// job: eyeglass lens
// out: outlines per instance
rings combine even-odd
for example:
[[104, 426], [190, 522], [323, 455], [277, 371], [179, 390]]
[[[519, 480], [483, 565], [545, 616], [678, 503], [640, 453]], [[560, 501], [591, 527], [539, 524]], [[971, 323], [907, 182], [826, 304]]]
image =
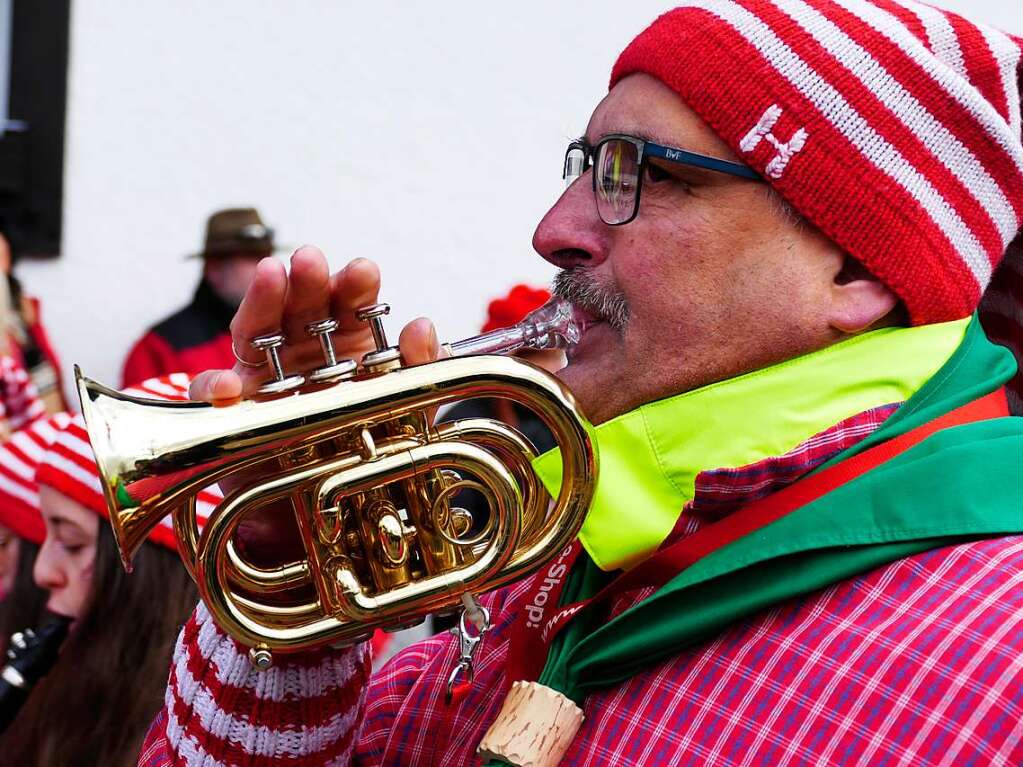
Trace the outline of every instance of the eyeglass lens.
[[581, 146], [574, 144], [567, 150], [563, 172], [563, 178], [567, 186], [570, 185], [584, 173], [586, 166], [586, 152]]
[[595, 177], [595, 194], [598, 212], [602, 220], [609, 225], [618, 224], [630, 219], [634, 215], [639, 177], [639, 148], [633, 143], [618, 139], [610, 139], [600, 144], [594, 159]]

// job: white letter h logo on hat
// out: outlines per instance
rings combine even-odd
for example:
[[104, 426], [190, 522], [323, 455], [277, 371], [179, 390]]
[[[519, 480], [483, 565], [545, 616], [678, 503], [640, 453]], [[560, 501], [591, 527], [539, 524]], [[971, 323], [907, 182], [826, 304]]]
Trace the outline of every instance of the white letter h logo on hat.
[[772, 105], [765, 112], [755, 127], [740, 141], [740, 147], [743, 152], [748, 153], [754, 151], [764, 139], [776, 149], [777, 154], [766, 167], [766, 176], [775, 179], [780, 179], [792, 158], [804, 148], [809, 135], [805, 128], [799, 128], [786, 143], [782, 143], [772, 132], [778, 121], [785, 112], [779, 105]]

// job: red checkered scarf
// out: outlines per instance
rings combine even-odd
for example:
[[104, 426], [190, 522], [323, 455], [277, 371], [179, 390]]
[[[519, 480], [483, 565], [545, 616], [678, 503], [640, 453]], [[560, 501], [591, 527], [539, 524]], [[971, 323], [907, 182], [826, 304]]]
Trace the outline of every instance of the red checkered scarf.
[[[95, 459], [82, 415], [75, 415], [62, 427], [42, 458], [37, 470], [35, 479], [39, 484], [51, 487], [102, 516], [107, 517], [108, 511]], [[168, 376], [151, 379], [125, 390], [124, 394], [168, 401], [186, 401], [190, 377], [184, 374], [173, 374]], [[196, 505], [196, 515], [200, 529], [223, 496], [215, 485], [199, 493]], [[172, 519], [165, 516], [150, 534], [149, 541], [176, 550], [177, 546]]]

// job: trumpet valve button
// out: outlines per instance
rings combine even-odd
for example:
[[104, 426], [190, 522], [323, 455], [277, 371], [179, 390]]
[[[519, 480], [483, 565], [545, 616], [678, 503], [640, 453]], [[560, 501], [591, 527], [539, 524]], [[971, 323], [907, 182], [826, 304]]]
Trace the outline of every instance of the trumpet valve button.
[[315, 337], [319, 340], [326, 367], [336, 365], [337, 361], [331, 337], [331, 333], [338, 328], [338, 322], [332, 317], [306, 324], [305, 329], [308, 335]]
[[336, 319], [332, 318], [326, 318], [321, 320], [309, 323], [305, 327], [307, 333], [315, 336], [330, 333], [337, 329], [338, 323]]
[[358, 320], [365, 321], [375, 317], [386, 316], [390, 311], [390, 305], [386, 303], [378, 303], [359, 308], [355, 313]]
[[316, 337], [319, 341], [325, 364], [309, 375], [311, 381], [318, 383], [351, 377], [357, 371], [357, 364], [351, 359], [338, 360], [333, 346], [331, 335], [338, 327], [338, 321], [332, 317], [306, 324], [305, 329], [310, 336]]
[[357, 319], [369, 323], [376, 347], [376, 351], [379, 352], [386, 350], [388, 346], [382, 318], [390, 313], [390, 305], [383, 303], [379, 303], [358, 309], [356, 313]]
[[283, 334], [278, 332], [255, 337], [250, 341], [250, 345], [255, 349], [262, 351], [266, 351], [280, 347], [286, 340]]
[[302, 375], [286, 375], [280, 360], [279, 349], [285, 342], [285, 336], [281, 333], [277, 332], [253, 338], [250, 344], [253, 348], [264, 352], [273, 375], [273, 379], [257, 389], [259, 394], [278, 394], [299, 387], [306, 381]]
[[310, 380], [317, 383], [334, 380], [340, 380], [352, 377], [355, 373], [357, 369], [357, 365], [354, 360], [348, 359], [344, 359], [317, 369], [308, 375]]

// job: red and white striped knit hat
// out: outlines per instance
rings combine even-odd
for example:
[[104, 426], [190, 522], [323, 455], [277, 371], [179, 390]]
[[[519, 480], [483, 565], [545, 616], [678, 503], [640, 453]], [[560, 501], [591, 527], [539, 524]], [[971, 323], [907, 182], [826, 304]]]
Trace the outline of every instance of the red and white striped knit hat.
[[43, 457], [62, 429], [66, 427], [73, 417], [69, 414], [61, 412], [47, 418], [37, 420], [15, 433], [0, 446], [0, 524], [9, 529], [21, 538], [40, 545], [45, 537], [45, 527], [40, 512], [38, 485], [35, 479], [36, 470]]
[[[108, 517], [108, 511], [94, 456], [82, 416], [76, 414], [59, 432], [37, 468], [36, 482], [53, 488], [104, 517]], [[183, 373], [151, 379], [125, 390], [124, 393], [136, 396], [167, 400], [187, 400], [189, 377]], [[200, 492], [196, 504], [196, 514], [200, 530], [222, 496], [214, 485]], [[172, 519], [166, 516], [148, 537], [154, 543], [176, 550], [177, 546]]]
[[[647, 72], [668, 86], [807, 220], [864, 265], [902, 299], [915, 325], [961, 318], [974, 312], [1020, 228], [1023, 215], [1023, 153], [1019, 81], [1023, 40], [914, 0], [690, 0], [659, 18], [629, 44], [613, 67], [611, 86], [631, 73]], [[1016, 253], [998, 274], [984, 304], [996, 316], [987, 329], [992, 336], [1022, 338], [1023, 262]]]

